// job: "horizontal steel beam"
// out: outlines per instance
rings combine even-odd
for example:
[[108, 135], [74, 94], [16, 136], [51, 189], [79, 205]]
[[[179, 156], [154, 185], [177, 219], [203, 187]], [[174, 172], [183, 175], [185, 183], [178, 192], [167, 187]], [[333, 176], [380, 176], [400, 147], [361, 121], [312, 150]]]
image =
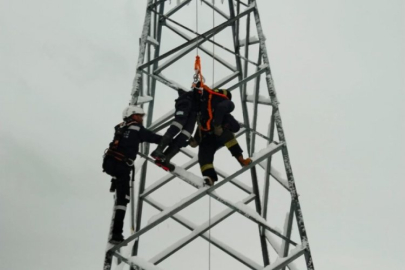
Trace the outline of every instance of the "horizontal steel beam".
[[141, 70], [141, 72], [154, 79], [171, 88], [174, 90], [176, 90], [180, 87], [181, 88], [179, 85], [172, 81], [162, 77], [163, 76], [156, 75], [149, 73], [145, 70]]
[[[262, 267], [253, 261], [249, 260], [245, 260], [243, 255], [239, 254], [236, 250], [231, 249], [225, 244], [220, 241], [213, 236], [209, 236], [205, 233], [201, 235], [201, 237], [229, 255], [243, 264], [254, 270], [262, 269]], [[196, 227], [196, 225], [186, 219], [182, 217], [178, 214], [177, 214], [170, 217], [182, 225], [190, 230], [194, 230]], [[164, 206], [153, 200], [149, 198], [145, 198], [145, 202], [149, 203], [152, 206], [161, 211], [164, 211]]]
[[[252, 64], [256, 66], [257, 66], [257, 64], [249, 59], [239, 54], [238, 54], [231, 50], [221, 44], [209, 39], [207, 42], [211, 43], [220, 48]], [[188, 31], [198, 36], [200, 36], [200, 34], [189, 28], [181, 24], [176, 21], [166, 17], [162, 16], [167, 20]], [[188, 40], [191, 40], [191, 37], [188, 37]], [[201, 49], [204, 47], [200, 46], [198, 47]], [[166, 21], [166, 26], [168, 26], [167, 22]], [[205, 51], [207, 50], [205, 49], [204, 49]]]
[[[257, 98], [257, 103], [260, 104], [264, 105], [268, 105], [272, 106], [273, 104], [270, 99], [266, 99], [260, 98], [263, 96], [259, 96], [258, 100]], [[253, 95], [248, 95], [246, 98], [246, 102], [254, 103], [255, 102], [254, 97]]]
[[[271, 166], [270, 174], [276, 181], [288, 191], [290, 191], [290, 189], [288, 185], [288, 181], [283, 179], [276, 173], [274, 168], [272, 167]], [[263, 168], [264, 170], [266, 169], [264, 164], [260, 163], [259, 166]]]
[[[235, 179], [231, 181], [233, 182], [237, 182], [235, 181], [241, 182], [235, 186], [246, 192], [247, 193], [253, 193], [253, 192], [252, 188], [243, 183], [238, 180]], [[221, 170], [217, 168], [216, 169], [217, 174], [223, 178], [225, 178], [229, 176], [230, 175]]]
[[290, 244], [294, 245], [298, 244], [286, 237], [273, 228], [270, 227], [267, 223], [263, 222], [260, 218], [261, 218], [259, 214], [257, 214], [259, 218], [249, 213], [244, 211], [244, 210], [237, 207], [232, 203], [220, 197], [214, 193], [215, 194], [209, 195], [219, 201], [225, 205], [241, 214], [250, 220], [256, 223], [277, 236], [281, 238]]
[[235, 72], [229, 76], [226, 77], [217, 82], [212, 85], [212, 89], [217, 89], [223, 86], [234, 79], [238, 77], [240, 73], [241, 72], [237, 71]]
[[[156, 182], [152, 185], [147, 188], [143, 193], [139, 195], [142, 198], [144, 198], [163, 186], [173, 179], [176, 178], [176, 175], [172, 173], [173, 174], [168, 174], [166, 175], [158, 181]], [[186, 169], [186, 170], [192, 167], [198, 163], [198, 159], [196, 158], [190, 160], [181, 166], [181, 168]]]
[[245, 78], [234, 85], [228, 88], [229, 91], [231, 91], [237, 88], [241, 85], [246, 83], [255, 78], [259, 76], [267, 70], [268, 66], [267, 65], [262, 67], [258, 70], [258, 71], [251, 75]]
[[306, 249], [305, 248], [301, 248], [294, 252], [293, 252], [288, 256], [284, 258], [279, 258], [279, 261], [268, 266], [262, 269], [265, 270], [277, 270], [281, 269], [285, 267], [290, 263], [299, 257], [303, 255], [306, 251]]
[[181, 9], [183, 7], [192, 1], [193, 0], [185, 0], [182, 2], [178, 5], [177, 5], [172, 9], [165, 14], [166, 17], [170, 17], [171, 16]]
[[[256, 6], [252, 5], [244, 11], [238, 15], [227, 21], [211, 29], [189, 41], [157, 57], [150, 61], [139, 66], [137, 70], [142, 69], [170, 56], [171, 55], [184, 49], [187, 48], [187, 53], [193, 49], [206, 41], [210, 38], [234, 23], [236, 21], [250, 13], [254, 11], [255, 7]], [[161, 16], [163, 15], [155, 11], [153, 11], [157, 13]], [[186, 54], [183, 51], [181, 54], [182, 55]]]
[[237, 3], [239, 3], [246, 7], [249, 5], [239, 0], [233, 0]]
[[[213, 193], [208, 193], [208, 195], [227, 206], [241, 214], [247, 218], [257, 223], [276, 235], [282, 238], [289, 243], [296, 245], [296, 243], [285, 237], [277, 231], [269, 226], [268, 224], [262, 221], [260, 216], [257, 217], [248, 213], [236, 206], [232, 203], [216, 194], [217, 193], [211, 192]], [[178, 175], [174, 172], [171, 173], [173, 174], [187, 182], [195, 187], [199, 188], [199, 187], [195, 185], [195, 183], [188, 181], [179, 175]], [[153, 162], [153, 160], [140, 153], [139, 155], [151, 162]], [[230, 181], [235, 180], [234, 178]]]
[[229, 20], [230, 17], [223, 12], [219, 9], [214, 6], [214, 5], [209, 2], [205, 0], [202, 0], [202, 2], [203, 2], [208, 6], [213, 9], [224, 18], [227, 20]]
[[157, 133], [158, 132], [169, 126], [170, 126], [174, 119], [172, 120], [170, 120], [157, 127], [153, 129], [153, 132]]
[[154, 3], [150, 4], [149, 3], [148, 9], [151, 9], [156, 7], [161, 4], [162, 4], [167, 1], [169, 0], [159, 0]]
[[[210, 56], [227, 68], [234, 72], [236, 71], [236, 67], [233, 66], [229, 64], [230, 63], [226, 61], [216, 55], [212, 54], [214, 53], [210, 51], [202, 46], [199, 46], [199, 49], [206, 53], [206, 54]], [[184, 33], [179, 30], [168, 23], [166, 23], [166, 27], [184, 39], [188, 41], [192, 39], [193, 38], [189, 37]]]
[[[211, 193], [217, 189], [224, 185], [237, 176], [241, 174], [255, 166], [263, 160], [281, 149], [285, 144], [280, 144], [266, 154], [254, 160], [248, 165], [242, 168], [213, 186], [200, 188], [199, 190], [187, 198], [183, 200], [181, 204], [173, 208], [168, 208], [164, 214], [136, 232], [119, 244], [110, 249], [111, 252], [114, 252], [123, 246], [136, 239], [143, 234], [155, 227], [162, 222], [169, 218], [173, 215], [187, 207], [203, 197], [209, 193]], [[289, 239], [287, 239], [283, 236], [280, 236], [284, 239], [292, 244], [296, 244]], [[267, 226], [262, 226], [270, 230]]]
[[[213, 193], [208, 193], [208, 195], [227, 206], [231, 209], [238, 212], [247, 218], [257, 223], [265, 228], [269, 231], [288, 242], [294, 245], [296, 245], [296, 243], [290, 240], [289, 238], [285, 237], [280, 233], [276, 230], [270, 227], [260, 219], [262, 217], [257, 217], [253, 216], [249, 213], [246, 212], [238, 207], [237, 208], [234, 204], [219, 196], [216, 193], [212, 192]], [[194, 184], [182, 177], [180, 178], [184, 180], [195, 187], [199, 188]], [[145, 158], [149, 160], [148, 161], [152, 162], [152, 159], [147, 157], [142, 154], [140, 154], [140, 155]]]
[[149, 130], [154, 131], [161, 125], [170, 120], [174, 115], [175, 109], [172, 109], [169, 113], [158, 119], [154, 122], [148, 127], [147, 127]]
[[[247, 44], [247, 46], [254, 45], [254, 44], [258, 44], [261, 42], [259, 41], [261, 40], [257, 39], [250, 40], [250, 38]], [[242, 44], [240, 41], [239, 46], [239, 47], [243, 47], [246, 46], [246, 41], [242, 42]]]
[[[157, 182], [151, 186], [148, 187], [144, 192], [145, 193], [138, 195], [142, 198], [144, 198], [170, 181], [176, 177], [173, 173], [171, 175], [169, 174], [162, 178]], [[182, 165], [181, 168], [188, 169], [192, 167], [198, 163], [198, 160], [196, 156], [193, 156], [194, 160], [189, 161]], [[235, 181], [231, 180], [231, 183], [242, 189], [246, 189], [243, 186], [239, 185], [237, 181]], [[236, 138], [244, 134], [245, 133], [245, 129], [244, 129], [240, 131], [235, 135]]]
[[[230, 216], [235, 213], [235, 210], [228, 208], [219, 213], [210, 219], [201, 226], [196, 227], [191, 234], [184, 237], [178, 241], [173, 245], [151, 259], [148, 261], [154, 264], [158, 264], [175, 253], [176, 252], [215, 226]], [[246, 204], [253, 200], [256, 195], [252, 194], [242, 201], [245, 205]]]

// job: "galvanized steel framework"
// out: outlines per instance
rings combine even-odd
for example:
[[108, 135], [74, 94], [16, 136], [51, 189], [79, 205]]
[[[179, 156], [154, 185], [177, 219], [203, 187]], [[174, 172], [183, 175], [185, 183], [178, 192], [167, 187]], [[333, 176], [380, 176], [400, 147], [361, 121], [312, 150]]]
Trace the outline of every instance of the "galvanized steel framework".
[[[239, 89], [243, 114], [243, 128], [236, 136], [245, 135], [248, 152], [251, 155], [261, 149], [257, 149], [257, 137], [267, 140], [268, 147], [264, 154], [247, 167], [237, 170], [230, 175], [218, 169], [218, 173], [223, 179], [211, 187], [200, 187], [195, 193], [180, 204], [167, 208], [148, 196], [156, 190], [163, 187], [165, 183], [177, 177], [195, 186], [181, 175], [171, 174], [146, 188], [146, 180], [148, 176], [148, 163], [144, 162], [141, 173], [139, 187], [139, 196], [135, 199], [132, 191], [132, 212], [137, 223], [133, 225], [135, 232], [121, 244], [111, 249], [114, 255], [134, 268], [138, 267], [135, 263], [118, 252], [119, 248], [131, 241], [135, 241], [132, 252], [133, 256], [137, 255], [141, 247], [140, 236], [168, 218], [173, 219], [191, 231], [197, 228], [186, 219], [175, 214], [207, 194], [227, 206], [227, 210], [212, 218], [210, 222], [198, 228], [198, 233], [180, 242], [166, 252], [148, 260], [152, 264], [158, 264], [196, 238], [201, 237], [251, 269], [295, 269], [292, 262], [304, 254], [307, 269], [314, 269], [312, 258], [302, 213], [296, 189], [280, 115], [278, 102], [272, 77], [258, 6], [255, 0], [221, 0], [185, 0], [177, 1], [177, 6], [165, 0], [148, 0], [141, 40], [136, 72], [131, 97], [131, 104], [148, 104], [146, 127], [157, 132], [168, 126], [173, 118], [173, 111], [165, 117], [153, 122], [154, 102], [157, 81], [175, 90], [178, 84], [173, 80], [166, 78], [160, 73], [197, 47], [212, 59], [231, 70], [231, 74], [212, 84], [214, 88], [224, 87], [229, 90]], [[238, 212], [257, 224], [263, 260], [261, 263], [251, 261], [213, 237], [208, 237], [205, 232], [234, 213]], [[180, 21], [172, 19], [172, 15], [192, 2], [197, 1], [212, 9], [226, 20], [203, 33], [198, 33]], [[266, 224], [270, 183], [271, 178], [275, 180], [291, 194], [291, 202], [287, 220], [282, 233]], [[230, 183], [249, 194], [242, 202], [246, 204], [254, 200], [256, 211], [260, 217], [253, 215], [211, 191]], [[161, 54], [162, 32], [165, 27], [168, 31], [185, 39], [185, 43]], [[271, 115], [266, 136], [257, 131], [258, 105], [263, 106], [271, 106]], [[234, 55], [236, 68], [217, 56], [213, 52], [200, 46], [207, 42]], [[158, 218], [141, 228], [144, 202], [163, 212]], [[230, 26], [233, 36], [233, 48], [228, 48], [214, 41], [214, 36]], [[284, 164], [286, 181], [272, 168], [272, 155], [281, 152]], [[186, 148], [181, 151], [191, 159], [181, 167], [186, 170], [198, 163], [195, 153]], [[234, 178], [250, 169], [251, 188]], [[257, 170], [264, 170], [263, 197], [260, 196]], [[293, 224], [298, 228], [300, 239], [298, 244], [290, 238]], [[275, 248], [279, 260], [270, 264], [268, 247]], [[259, 46], [257, 61], [252, 61], [249, 54], [253, 46]], [[271, 235], [279, 237], [282, 241], [281, 249], [271, 242]], [[253, 95], [247, 95], [247, 84], [250, 80], [254, 83]], [[149, 153], [149, 146], [145, 144], [140, 155], [146, 158]], [[242, 21], [246, 27], [245, 36], [241, 37], [240, 29]], [[248, 69], [249, 65], [254, 65], [255, 71], [249, 74]], [[260, 98], [261, 89], [267, 93], [267, 98]], [[260, 79], [265, 76], [265, 86], [260, 87]], [[251, 38], [252, 33], [256, 34], [258, 38]], [[136, 211], [133, 203], [136, 199], [137, 203]], [[189, 38], [190, 31], [195, 37]], [[293, 251], [290, 245], [297, 246]], [[240, 40], [245, 40], [241, 45]]]

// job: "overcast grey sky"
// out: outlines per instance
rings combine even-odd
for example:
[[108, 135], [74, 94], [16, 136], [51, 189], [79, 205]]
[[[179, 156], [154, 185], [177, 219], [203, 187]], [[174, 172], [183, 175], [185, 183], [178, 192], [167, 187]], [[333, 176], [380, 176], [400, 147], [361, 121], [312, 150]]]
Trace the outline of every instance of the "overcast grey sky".
[[[0, 0], [0, 269], [101, 269], [112, 206], [108, 177], [101, 173], [101, 155], [112, 137], [113, 127], [120, 120], [121, 112], [128, 102], [138, 53], [138, 43], [145, 13], [145, 2], [138, 0], [100, 1]], [[405, 145], [404, 97], [405, 93], [404, 16], [404, 2], [399, 0], [383, 1], [372, 0], [340, 1], [290, 1], [258, 0], [272, 71], [280, 103], [280, 109], [316, 269], [403, 269], [405, 218], [403, 208]], [[202, 253], [197, 245], [173, 260], [183, 260], [183, 268], [206, 269], [207, 249]], [[214, 259], [212, 269], [227, 269], [221, 264], [228, 262]], [[161, 197], [170, 204], [179, 201], [179, 196]], [[155, 242], [144, 240], [145, 250], [154, 250]], [[184, 260], [194, 254], [202, 254], [197, 260]], [[185, 233], [177, 227], [173, 227], [174, 232]], [[168, 260], [167, 265], [176, 265], [174, 261]], [[184, 86], [192, 79], [184, 78]], [[167, 99], [173, 100], [175, 96], [168, 94]]]

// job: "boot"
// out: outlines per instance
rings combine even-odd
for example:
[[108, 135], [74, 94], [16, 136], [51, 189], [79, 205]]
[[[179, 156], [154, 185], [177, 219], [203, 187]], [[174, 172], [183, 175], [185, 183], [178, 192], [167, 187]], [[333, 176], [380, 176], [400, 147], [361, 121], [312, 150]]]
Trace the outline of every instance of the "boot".
[[125, 211], [123, 210], [117, 209], [113, 210], [115, 211], [113, 218], [112, 230], [111, 231], [111, 236], [109, 240], [109, 243], [113, 244], [117, 244], [121, 243], [124, 239], [122, 232], [123, 232], [123, 228], [125, 216]]
[[168, 147], [168, 148], [164, 153], [165, 159], [164, 161], [158, 160], [155, 161], [155, 164], [167, 171], [173, 171], [175, 168], [175, 166], [169, 162], [179, 151], [181, 149], [176, 146], [172, 145]]
[[175, 166], [173, 164], [160, 161], [161, 160], [155, 160], [155, 164], [163, 169], [163, 170], [172, 172], [173, 171], [175, 170]]
[[116, 245], [119, 244], [124, 241], [124, 238], [122, 234], [112, 234], [111, 239], [110, 237], [109, 243], [112, 244]]
[[169, 163], [172, 158], [180, 151], [180, 148], [174, 145], [170, 145], [164, 153], [164, 154], [166, 158], [165, 162], [168, 163]]
[[211, 186], [215, 185], [214, 184], [214, 180], [212, 180], [209, 176], [205, 176], [203, 177], [204, 181], [204, 185]]
[[173, 139], [169, 136], [165, 134], [162, 138], [156, 149], [151, 153], [151, 155], [154, 159], [163, 161], [164, 163], [166, 156], [165, 158], [165, 154], [163, 152], [165, 148], [169, 145], [172, 140]]
[[241, 155], [237, 157], [236, 158], [242, 167], [244, 167], [250, 164], [253, 161], [250, 158], [244, 159], [242, 155]]

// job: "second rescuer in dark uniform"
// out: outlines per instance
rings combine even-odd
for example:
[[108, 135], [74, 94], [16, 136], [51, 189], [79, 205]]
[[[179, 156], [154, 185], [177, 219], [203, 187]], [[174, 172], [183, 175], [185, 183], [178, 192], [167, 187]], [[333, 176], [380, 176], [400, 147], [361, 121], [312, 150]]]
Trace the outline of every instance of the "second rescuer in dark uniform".
[[214, 156], [217, 150], [222, 146], [226, 146], [231, 153], [243, 167], [251, 163], [251, 158], [244, 159], [242, 153], [243, 151], [235, 137], [233, 132], [237, 132], [240, 128], [238, 122], [234, 119], [230, 113], [234, 110], [234, 104], [231, 100], [232, 96], [229, 91], [222, 89], [211, 89], [205, 85], [202, 85], [198, 82], [194, 87], [194, 91], [200, 95], [200, 109], [198, 119], [199, 126], [194, 137], [195, 141], [191, 139], [191, 145], [195, 144], [199, 144], [199, 148], [198, 155], [200, 167], [205, 183], [212, 186], [218, 179], [217, 174], [213, 165]]

